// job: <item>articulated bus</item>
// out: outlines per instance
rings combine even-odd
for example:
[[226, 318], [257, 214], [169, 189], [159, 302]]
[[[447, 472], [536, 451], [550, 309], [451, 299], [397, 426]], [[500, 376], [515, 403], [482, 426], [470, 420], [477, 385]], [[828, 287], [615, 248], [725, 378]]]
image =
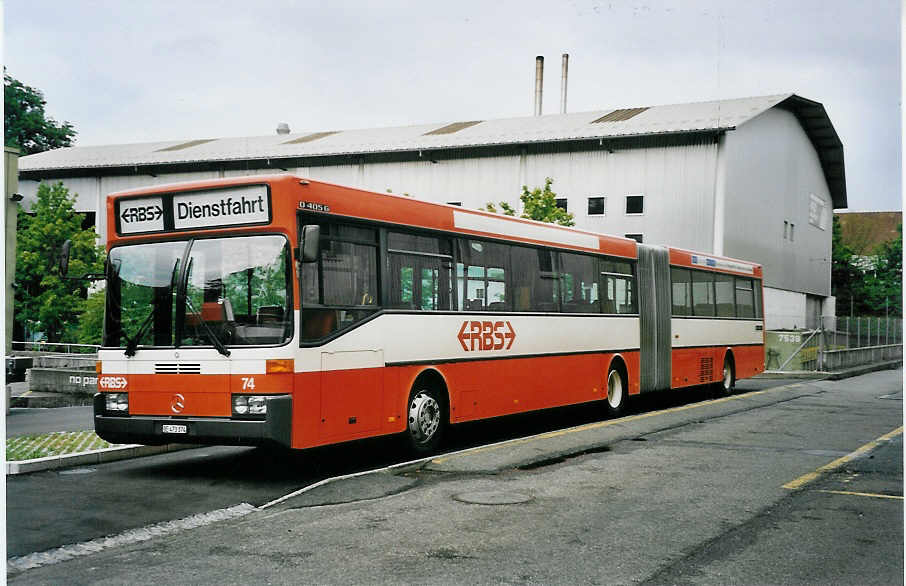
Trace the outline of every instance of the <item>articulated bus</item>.
[[435, 451], [447, 425], [566, 405], [594, 403], [613, 416], [621, 413], [632, 395], [709, 384], [722, 393], [732, 393], [735, 381], [764, 371], [762, 268], [757, 264], [479, 211], [355, 189], [287, 175], [275, 175], [175, 184], [113, 194], [107, 199], [108, 244], [106, 313], [93, 414], [98, 435], [112, 442], [156, 444], [171, 442], [246, 445], [268, 444], [304, 448], [398, 433], [417, 454]]

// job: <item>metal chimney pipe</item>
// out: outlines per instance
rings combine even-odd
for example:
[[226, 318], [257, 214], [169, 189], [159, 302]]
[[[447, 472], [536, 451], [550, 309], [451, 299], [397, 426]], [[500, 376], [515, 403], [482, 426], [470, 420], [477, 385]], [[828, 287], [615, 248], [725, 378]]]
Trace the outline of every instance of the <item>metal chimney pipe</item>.
[[564, 115], [567, 111], [567, 89], [568, 67], [569, 54], [565, 53], [562, 56], [561, 90], [561, 108], [560, 113]]
[[544, 56], [537, 56], [536, 60], [535, 98], [535, 103], [534, 116], [542, 116], [542, 97], [543, 75]]

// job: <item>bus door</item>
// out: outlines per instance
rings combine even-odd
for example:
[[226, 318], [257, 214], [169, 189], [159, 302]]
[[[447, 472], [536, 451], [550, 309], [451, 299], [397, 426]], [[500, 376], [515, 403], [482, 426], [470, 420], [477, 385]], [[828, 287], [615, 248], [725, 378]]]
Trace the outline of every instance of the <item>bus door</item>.
[[384, 357], [380, 339], [364, 324], [378, 309], [378, 230], [371, 226], [334, 222], [327, 218], [300, 215], [302, 224], [320, 224], [320, 253], [317, 261], [302, 264], [300, 278], [301, 299], [300, 328], [302, 345], [320, 354], [320, 403], [318, 436], [323, 440], [340, 441], [371, 434], [379, 429], [382, 417]]

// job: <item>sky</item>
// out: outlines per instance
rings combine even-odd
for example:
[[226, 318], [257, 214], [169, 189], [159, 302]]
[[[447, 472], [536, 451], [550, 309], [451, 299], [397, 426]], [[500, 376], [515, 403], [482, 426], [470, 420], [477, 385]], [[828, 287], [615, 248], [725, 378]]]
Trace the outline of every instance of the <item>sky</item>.
[[789, 93], [823, 103], [844, 145], [849, 210], [901, 210], [900, 3], [896, 0], [773, 0], [745, 1], [719, 0], [429, 1], [175, 1], [5, 0], [3, 60], [9, 75], [44, 92], [49, 116], [72, 123], [77, 131], [76, 146], [273, 134], [279, 122], [286, 122], [295, 133], [529, 116], [533, 113], [535, 55], [545, 56], [544, 114], [559, 113], [560, 54], [569, 53], [568, 111], [575, 112]]

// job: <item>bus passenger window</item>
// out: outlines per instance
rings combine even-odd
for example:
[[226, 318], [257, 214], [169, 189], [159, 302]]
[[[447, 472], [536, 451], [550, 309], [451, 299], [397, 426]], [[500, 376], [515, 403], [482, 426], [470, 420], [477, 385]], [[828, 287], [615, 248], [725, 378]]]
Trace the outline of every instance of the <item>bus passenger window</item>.
[[715, 316], [714, 277], [713, 273], [701, 271], [692, 271], [692, 298], [694, 315], [711, 317]]
[[452, 259], [449, 240], [435, 237], [404, 233], [388, 232], [388, 252], [390, 267], [390, 297], [387, 304], [393, 308], [419, 310], [450, 310], [452, 291], [451, 273]]
[[557, 275], [554, 271], [554, 252], [548, 249], [534, 248], [519, 246], [511, 246], [511, 270], [514, 293], [514, 311], [523, 311], [558, 312]]
[[458, 244], [459, 248], [459, 261], [457, 265], [457, 285], [459, 297], [459, 309], [463, 311], [510, 311], [511, 303], [507, 295], [507, 275], [509, 268], [509, 246], [474, 240], [459, 240]]
[[737, 317], [754, 319], [756, 317], [755, 298], [751, 279], [737, 277], [735, 280], [736, 294], [736, 303]]
[[635, 282], [632, 264], [626, 261], [610, 260], [605, 260], [600, 263], [601, 274], [604, 286], [602, 298], [602, 312], [606, 314], [637, 314], [638, 310], [634, 287]]
[[692, 308], [691, 287], [691, 273], [688, 269], [676, 268], [671, 268], [672, 298], [672, 316], [691, 316], [693, 313]]
[[[333, 332], [349, 327], [373, 314], [377, 309], [378, 288], [377, 283], [377, 229], [364, 226], [329, 223], [321, 221], [321, 238], [320, 257], [317, 262], [303, 263], [300, 275], [300, 289], [302, 293], [301, 341], [310, 341], [322, 338]], [[300, 216], [301, 224], [317, 223]]]
[[596, 275], [596, 259], [590, 256], [566, 253], [560, 253], [560, 275], [562, 311], [576, 313], [599, 313], [601, 310], [598, 298], [598, 285]]
[[718, 273], [715, 277], [716, 308], [718, 317], [736, 317], [735, 309], [734, 282], [734, 276]]

